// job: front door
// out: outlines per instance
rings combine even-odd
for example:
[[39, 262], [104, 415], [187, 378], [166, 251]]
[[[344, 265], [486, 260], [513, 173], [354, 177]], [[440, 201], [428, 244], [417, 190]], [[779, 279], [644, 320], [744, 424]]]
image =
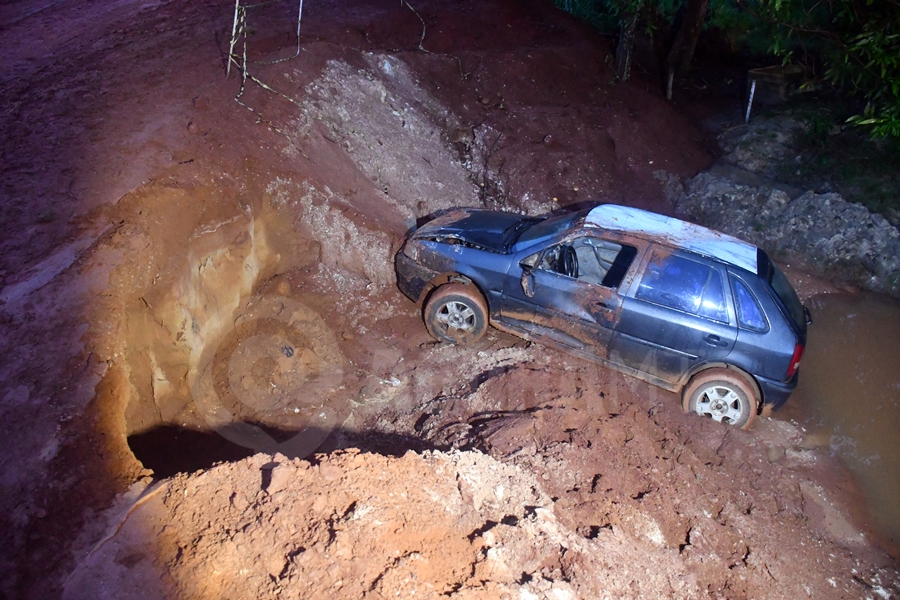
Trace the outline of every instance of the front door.
[[635, 247], [592, 236], [584, 235], [550, 246], [539, 255], [533, 267], [527, 268], [522, 283], [529, 288], [527, 296], [533, 310], [532, 332], [600, 358], [607, 358], [610, 339], [618, 321], [622, 300], [618, 290], [637, 254]]

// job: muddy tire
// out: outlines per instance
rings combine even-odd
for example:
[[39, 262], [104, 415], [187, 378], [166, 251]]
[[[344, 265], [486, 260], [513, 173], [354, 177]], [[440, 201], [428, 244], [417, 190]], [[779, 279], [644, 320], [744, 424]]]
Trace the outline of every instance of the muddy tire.
[[757, 415], [759, 400], [752, 384], [740, 374], [734, 371], [721, 368], [714, 368], [699, 373], [693, 377], [683, 391], [683, 409], [687, 411], [710, 417], [717, 421], [745, 429], [749, 428]]
[[483, 336], [488, 326], [488, 310], [485, 300], [474, 286], [457, 283], [442, 285], [432, 294], [423, 311], [424, 320], [429, 333], [437, 339], [444, 342], [464, 345], [474, 342]]

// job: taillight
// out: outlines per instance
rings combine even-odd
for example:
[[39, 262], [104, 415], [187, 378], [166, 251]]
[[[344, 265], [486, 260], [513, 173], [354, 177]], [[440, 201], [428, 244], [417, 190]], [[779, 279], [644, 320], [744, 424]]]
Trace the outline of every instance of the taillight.
[[789, 380], [794, 377], [799, 367], [802, 356], [804, 352], [804, 345], [799, 343], [796, 345], [792, 355], [786, 375], [786, 379]]

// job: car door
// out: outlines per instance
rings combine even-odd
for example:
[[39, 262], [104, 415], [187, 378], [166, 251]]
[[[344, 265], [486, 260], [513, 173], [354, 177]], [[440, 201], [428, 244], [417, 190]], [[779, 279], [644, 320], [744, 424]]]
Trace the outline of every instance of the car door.
[[737, 331], [724, 271], [718, 264], [687, 253], [676, 252], [656, 245], [642, 266], [639, 276], [624, 299], [619, 320], [611, 344], [609, 359], [613, 362], [642, 371], [674, 384], [688, 371], [698, 364], [721, 359], [728, 355], [734, 347]]
[[615, 327], [622, 301], [618, 291], [637, 254], [637, 247], [612, 239], [607, 239], [591, 234], [571, 237], [552, 245], [523, 262], [521, 284], [524, 294], [524, 303], [532, 312], [530, 327], [531, 332], [600, 358], [606, 358], [612, 333]]

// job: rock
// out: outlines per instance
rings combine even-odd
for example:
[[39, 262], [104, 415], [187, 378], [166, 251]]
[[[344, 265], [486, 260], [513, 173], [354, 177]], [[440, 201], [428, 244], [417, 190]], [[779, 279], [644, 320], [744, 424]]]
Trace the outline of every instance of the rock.
[[266, 490], [271, 496], [289, 486], [291, 480], [294, 475], [294, 470], [290, 465], [284, 464], [280, 464], [271, 470], [271, 478]]
[[817, 194], [809, 191], [792, 200], [784, 191], [763, 185], [753, 186], [735, 182], [732, 177], [722, 177], [706, 172], [688, 181], [680, 195], [675, 191], [669, 198], [674, 201], [679, 216], [752, 242], [776, 256], [799, 256], [821, 275], [856, 285], [865, 289], [900, 296], [900, 231], [880, 215], [872, 213], [861, 205], [847, 201], [836, 193]]
[[769, 177], [773, 177], [778, 166], [785, 161], [795, 138], [805, 127], [803, 123], [789, 115], [755, 116], [749, 126], [739, 126], [728, 130], [718, 138], [724, 153], [723, 162]]

